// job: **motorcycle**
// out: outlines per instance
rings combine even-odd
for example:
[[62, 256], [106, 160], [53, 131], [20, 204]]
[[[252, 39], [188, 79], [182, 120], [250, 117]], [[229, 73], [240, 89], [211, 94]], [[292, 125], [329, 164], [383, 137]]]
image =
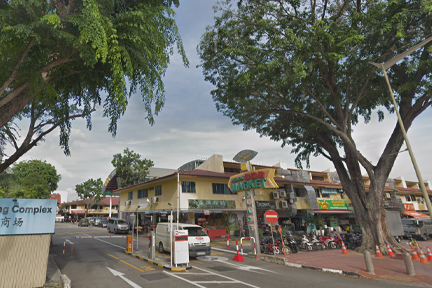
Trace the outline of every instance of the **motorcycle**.
[[299, 247], [304, 250], [310, 251], [314, 250], [314, 246], [310, 243], [309, 239], [307, 238], [305, 234], [304, 235], [303, 233], [298, 242]]
[[319, 236], [318, 239], [319, 240], [327, 246], [327, 248], [334, 249], [338, 248], [337, 247], [337, 245], [333, 238], [334, 237], [323, 236]]
[[326, 246], [318, 240], [316, 235], [313, 230], [310, 234], [309, 237], [310, 243], [313, 245], [315, 250], [321, 249], [320, 250], [326, 249]]
[[263, 253], [277, 255], [281, 254], [281, 250], [279, 245], [273, 245], [272, 240], [270, 239], [262, 239], [261, 241], [260, 239], [260, 244], [261, 252]]
[[291, 232], [289, 231], [287, 231], [286, 234], [286, 236], [284, 240], [284, 245], [290, 249], [292, 253], [298, 253], [299, 247], [298, 249], [298, 245]]

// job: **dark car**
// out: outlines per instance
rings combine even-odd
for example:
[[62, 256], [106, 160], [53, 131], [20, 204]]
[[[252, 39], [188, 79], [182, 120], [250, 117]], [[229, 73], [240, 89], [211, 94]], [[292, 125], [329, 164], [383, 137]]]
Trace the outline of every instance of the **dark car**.
[[78, 223], [78, 227], [82, 227], [84, 226], [88, 227], [89, 225], [89, 220], [86, 218], [82, 218], [84, 219], [80, 219]]
[[100, 222], [99, 220], [98, 226], [104, 228], [108, 227], [107, 226], [107, 220], [101, 220]]

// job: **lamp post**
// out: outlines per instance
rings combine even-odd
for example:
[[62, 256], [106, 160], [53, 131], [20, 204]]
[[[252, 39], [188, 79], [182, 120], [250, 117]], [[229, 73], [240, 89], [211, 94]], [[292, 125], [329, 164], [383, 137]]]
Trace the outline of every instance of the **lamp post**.
[[383, 70], [384, 75], [391, 97], [397, 116], [400, 127], [413, 165], [417, 176], [422, 194], [427, 206], [431, 220], [432, 220], [432, 209], [430, 200], [427, 193], [426, 188], [415, 158], [409, 141], [405, 130], [404, 125], [399, 112], [389, 80], [387, 75], [386, 70], [416, 50], [422, 47], [432, 40], [432, 37], [430, 37], [416, 45], [404, 52], [400, 54], [388, 61], [384, 63], [378, 63], [368, 62], [371, 64]]
[[172, 230], [173, 226], [172, 215], [173, 210], [172, 209], [173, 205], [172, 203], [168, 203], [168, 204], [171, 208], [170, 215], [171, 213], [170, 222], [170, 263], [172, 268], [172, 249], [173, 251], [172, 246], [173, 248], [172, 241]]
[[138, 205], [136, 211], [136, 231], [137, 229], [136, 236], [136, 240], [137, 246], [136, 250], [138, 251], [138, 210], [140, 207], [140, 205]]

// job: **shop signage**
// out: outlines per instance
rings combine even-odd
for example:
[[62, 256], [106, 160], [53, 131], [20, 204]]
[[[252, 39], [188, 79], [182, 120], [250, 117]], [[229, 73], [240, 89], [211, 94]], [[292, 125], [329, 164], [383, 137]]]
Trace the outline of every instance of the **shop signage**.
[[318, 200], [318, 204], [320, 209], [325, 210], [348, 210], [348, 208], [346, 204], [346, 201], [342, 200]]
[[256, 208], [259, 209], [276, 209], [276, 202], [274, 201], [256, 201]]
[[189, 209], [235, 209], [236, 205], [234, 200], [206, 200], [188, 199]]
[[258, 153], [258, 152], [251, 150], [243, 150], [238, 153], [237, 154], [233, 159], [234, 161], [243, 163], [249, 161], [255, 157]]
[[232, 192], [236, 193], [242, 191], [253, 189], [262, 188], [278, 188], [278, 186], [274, 180], [275, 169], [264, 169], [258, 170], [250, 171], [232, 176], [229, 181], [228, 185]]
[[0, 235], [11, 235], [34, 234], [53, 234], [55, 229], [55, 224], [57, 203], [57, 199], [0, 199]]

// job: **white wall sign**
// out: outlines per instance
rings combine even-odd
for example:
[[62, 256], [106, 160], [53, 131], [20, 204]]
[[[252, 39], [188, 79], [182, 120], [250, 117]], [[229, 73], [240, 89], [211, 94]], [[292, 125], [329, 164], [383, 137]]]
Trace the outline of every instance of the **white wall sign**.
[[55, 199], [15, 199], [5, 198], [0, 200], [0, 235], [40, 234], [50, 234], [54, 233], [55, 227], [57, 200]]

